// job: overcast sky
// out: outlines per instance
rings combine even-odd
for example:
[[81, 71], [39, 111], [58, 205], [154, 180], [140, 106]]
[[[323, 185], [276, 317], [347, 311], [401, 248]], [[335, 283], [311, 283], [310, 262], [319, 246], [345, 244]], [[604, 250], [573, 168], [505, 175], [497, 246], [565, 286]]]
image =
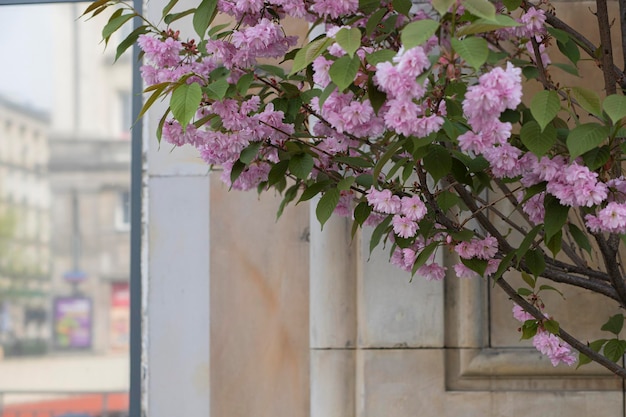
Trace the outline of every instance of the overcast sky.
[[51, 107], [52, 81], [52, 57], [51, 9], [54, 5], [30, 5], [26, 6], [0, 6], [0, 94], [14, 101], [32, 106], [41, 110], [47, 110]]

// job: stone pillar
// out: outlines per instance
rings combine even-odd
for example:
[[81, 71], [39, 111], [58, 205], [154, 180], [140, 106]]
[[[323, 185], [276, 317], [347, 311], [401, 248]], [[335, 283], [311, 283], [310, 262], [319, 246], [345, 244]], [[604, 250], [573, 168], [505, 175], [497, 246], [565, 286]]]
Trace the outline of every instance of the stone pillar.
[[[210, 185], [207, 166], [203, 163], [193, 148], [178, 148], [171, 153], [171, 145], [158, 142], [155, 136], [158, 122], [165, 110], [166, 103], [157, 102], [145, 116], [144, 141], [146, 157], [144, 201], [147, 226], [142, 245], [146, 260], [143, 267], [144, 317], [144, 359], [146, 375], [143, 403], [144, 414], [154, 417], [191, 416], [209, 417], [210, 413], [210, 376], [209, 287], [210, 281], [209, 258], [209, 197]], [[146, 5], [147, 18], [155, 22], [160, 21], [162, 9], [167, 0], [153, 0]], [[175, 7], [183, 9], [196, 6], [195, 0], [183, 0]]]
[[322, 232], [318, 220], [311, 216], [310, 273], [310, 336], [311, 386], [311, 417], [355, 417], [355, 384], [357, 329], [356, 280], [357, 254], [357, 238], [353, 242], [350, 237], [351, 222], [344, 218], [332, 217], [326, 224]]

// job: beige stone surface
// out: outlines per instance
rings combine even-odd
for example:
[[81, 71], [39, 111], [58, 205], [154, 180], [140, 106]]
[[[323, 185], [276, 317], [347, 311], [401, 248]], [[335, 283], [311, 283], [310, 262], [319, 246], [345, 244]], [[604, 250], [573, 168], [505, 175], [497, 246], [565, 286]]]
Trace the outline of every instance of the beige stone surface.
[[357, 276], [356, 269], [358, 254], [358, 246], [357, 241], [350, 238], [351, 223], [348, 219], [333, 216], [325, 225], [322, 231], [316, 218], [310, 218], [310, 238], [311, 242], [310, 253], [310, 345], [311, 349], [320, 348], [348, 348], [356, 346], [357, 332]]
[[310, 398], [311, 402], [310, 417], [355, 417], [356, 407], [356, 388], [355, 384], [356, 370], [356, 349], [312, 349], [310, 353], [311, 363], [311, 387]]
[[[443, 282], [430, 282], [416, 275], [411, 281], [411, 274], [390, 264], [388, 249], [378, 248], [369, 256], [369, 243], [361, 244], [361, 255], [358, 290], [358, 309], [359, 347], [365, 348], [380, 347], [390, 348], [397, 347], [443, 347], [444, 287]], [[363, 230], [363, 242], [369, 242], [370, 229]]]
[[279, 202], [270, 192], [259, 199], [255, 193], [227, 192], [227, 188], [219, 182], [218, 172], [212, 175], [211, 196], [211, 416], [216, 417], [295, 417], [308, 415], [309, 406], [308, 303], [308, 206], [288, 207], [279, 222], [275, 221]]
[[358, 417], [397, 417], [420, 416], [442, 416], [444, 412], [444, 403], [445, 399], [443, 374], [444, 358], [442, 349], [387, 349], [383, 350], [373, 349], [359, 351], [359, 358], [361, 373], [357, 381], [358, 387]]

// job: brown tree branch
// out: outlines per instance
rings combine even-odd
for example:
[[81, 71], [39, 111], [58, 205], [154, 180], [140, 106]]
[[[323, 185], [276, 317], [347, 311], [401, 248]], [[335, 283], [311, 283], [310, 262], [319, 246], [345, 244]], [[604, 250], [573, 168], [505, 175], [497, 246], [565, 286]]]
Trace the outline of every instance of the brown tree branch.
[[[576, 43], [580, 47], [591, 57], [597, 59], [596, 46], [592, 43], [584, 36], [551, 13], [547, 12], [545, 14], [547, 23], [553, 27], [567, 32]], [[623, 71], [617, 66], [613, 65], [616, 81], [620, 84], [621, 88], [626, 89], [626, 77]]]
[[606, 0], [596, 0], [597, 10], [596, 16], [597, 16], [599, 30], [601, 43], [601, 50], [602, 54], [601, 58], [602, 64], [602, 68], [605, 84], [605, 91], [607, 95], [616, 94], [616, 80], [614, 68], [611, 33], [611, 28], [608, 15], [607, 2]]
[[617, 256], [619, 241], [619, 236], [614, 234], [610, 235], [609, 239], [605, 239], [600, 233], [594, 235], [597, 242], [604, 261], [605, 267], [611, 283], [613, 287], [616, 291], [619, 297], [620, 305], [624, 308], [626, 308], [626, 284], [617, 264]]
[[[626, 369], [611, 361], [604, 356], [594, 351], [588, 346], [570, 334], [561, 327], [558, 336], [575, 349], [606, 368], [614, 374], [626, 380]], [[516, 292], [508, 283], [504, 278], [496, 279], [496, 284], [501, 287], [514, 302], [519, 305], [536, 319], [541, 321], [545, 320], [544, 314]]]

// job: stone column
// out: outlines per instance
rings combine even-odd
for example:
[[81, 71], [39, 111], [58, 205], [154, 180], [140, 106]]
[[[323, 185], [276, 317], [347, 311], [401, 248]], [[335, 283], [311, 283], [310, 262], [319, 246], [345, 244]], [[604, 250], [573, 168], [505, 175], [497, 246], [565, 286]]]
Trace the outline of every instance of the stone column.
[[[145, 415], [152, 417], [195, 416], [209, 417], [210, 413], [210, 401], [209, 286], [210, 282], [209, 259], [209, 181], [207, 166], [202, 162], [193, 148], [178, 148], [171, 153], [171, 145], [158, 142], [155, 136], [158, 122], [165, 110], [166, 103], [157, 102], [145, 116], [144, 141], [146, 150], [146, 159], [144, 199], [147, 226], [142, 245], [146, 258], [143, 268], [144, 316], [144, 357], [146, 376], [143, 406]], [[146, 6], [147, 19], [159, 22], [166, 0], [152, 0]], [[182, 0], [176, 7], [182, 10], [197, 6], [195, 0]]]
[[321, 231], [319, 223], [312, 214], [310, 226], [311, 233], [310, 256], [310, 310], [311, 412], [311, 417], [355, 417], [355, 382], [357, 331], [356, 278], [357, 238], [353, 242], [350, 237], [351, 222], [344, 218], [332, 217]]

